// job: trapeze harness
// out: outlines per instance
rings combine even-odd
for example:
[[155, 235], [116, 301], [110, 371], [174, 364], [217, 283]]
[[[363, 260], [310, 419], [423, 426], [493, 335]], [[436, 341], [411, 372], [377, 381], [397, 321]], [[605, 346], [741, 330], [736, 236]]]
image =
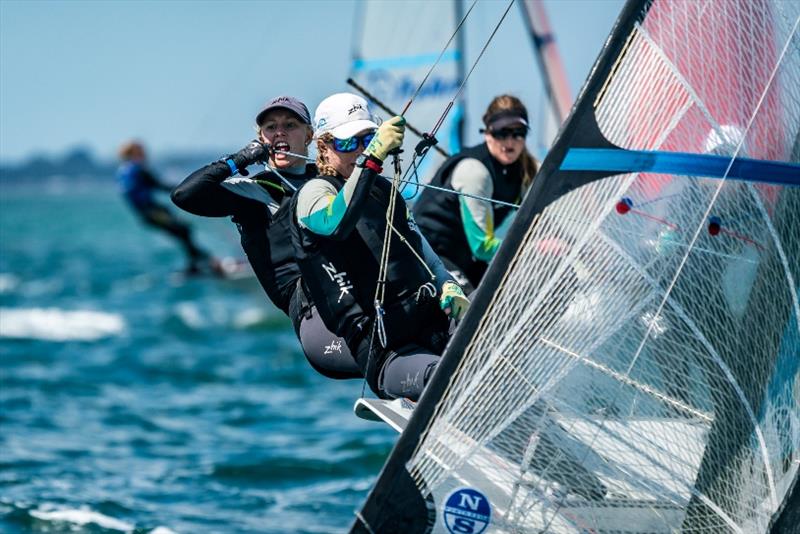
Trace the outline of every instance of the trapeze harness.
[[[422, 240], [400, 195], [395, 195], [391, 234], [391, 253], [384, 258], [382, 251], [387, 228], [387, 211], [390, 206], [392, 184], [383, 179], [375, 180], [377, 174], [374, 170], [363, 168], [358, 188], [370, 187], [368, 191], [357, 191], [353, 196], [365, 195], [359, 216], [341, 224], [332, 236], [322, 236], [300, 226], [295, 215], [292, 226], [292, 240], [302, 277], [325, 323], [332, 331], [346, 340], [371, 389], [379, 396], [388, 396], [381, 386], [385, 364], [398, 353], [414, 352], [416, 348], [439, 355], [446, 344], [449, 321], [439, 306], [434, 276], [423, 260]], [[377, 310], [375, 298], [382, 262], [384, 266], [383, 304]], [[345, 182], [341, 177], [319, 176], [339, 191]], [[297, 195], [294, 196], [292, 213], [297, 213]]]

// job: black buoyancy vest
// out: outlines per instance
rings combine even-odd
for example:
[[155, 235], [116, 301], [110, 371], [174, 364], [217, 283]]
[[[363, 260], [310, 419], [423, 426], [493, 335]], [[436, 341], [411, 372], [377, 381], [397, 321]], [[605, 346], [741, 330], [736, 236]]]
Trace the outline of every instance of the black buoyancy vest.
[[[414, 217], [421, 231], [432, 247], [439, 255], [447, 258], [465, 272], [469, 272], [471, 264], [479, 260], [474, 259], [465, 234], [458, 195], [433, 189], [425, 189], [420, 195], [414, 206]], [[493, 184], [492, 199], [512, 203], [519, 202], [522, 186], [523, 168], [519, 160], [512, 165], [506, 166], [499, 163], [490, 154], [487, 145], [483, 144], [466, 149], [444, 162], [431, 181], [432, 185], [452, 190], [452, 173], [456, 165], [464, 159], [471, 158], [482, 162], [489, 171]], [[493, 209], [494, 227], [499, 227], [511, 211], [511, 207], [494, 204]]]
[[[370, 191], [354, 230], [341, 241], [319, 236], [299, 226], [296, 217], [292, 217], [292, 237], [297, 262], [302, 273], [302, 277], [325, 325], [336, 334], [344, 338], [352, 348], [366, 335], [368, 326], [375, 315], [375, 295], [384, 236], [391, 184], [379, 176]], [[419, 289], [431, 280], [431, 276], [418, 258], [408, 249], [409, 244], [422, 259], [423, 255], [420, 236], [409, 221], [405, 202], [399, 193], [396, 197], [393, 225], [406, 243], [392, 232], [386, 279], [384, 309], [387, 326], [388, 348], [413, 340], [418, 331], [416, 324], [436, 324], [436, 314], [441, 315], [446, 330], [446, 318], [435, 303], [435, 299], [423, 299], [418, 306], [415, 300]], [[343, 180], [339, 177], [319, 176], [339, 189], [343, 186]], [[296, 199], [292, 204], [292, 213], [296, 213]]]
[[[282, 194], [276, 195], [267, 190], [279, 204], [278, 210], [270, 217], [266, 206], [262, 217], [243, 220], [233, 218], [240, 231], [241, 243], [258, 279], [271, 301], [285, 313], [289, 315], [289, 306], [301, 274], [300, 269], [295, 260], [291, 237], [292, 201], [294, 195], [291, 189]], [[303, 177], [311, 178], [316, 176], [316, 167], [308, 165]], [[255, 179], [266, 178], [277, 182], [278, 177], [271, 173], [264, 173], [254, 177]]]

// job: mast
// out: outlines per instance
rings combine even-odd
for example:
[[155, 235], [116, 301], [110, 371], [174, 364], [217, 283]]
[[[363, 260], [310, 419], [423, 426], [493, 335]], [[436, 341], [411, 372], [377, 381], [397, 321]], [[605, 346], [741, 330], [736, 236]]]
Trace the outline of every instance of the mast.
[[[451, 154], [456, 154], [463, 148], [464, 140], [465, 125], [467, 120], [466, 114], [467, 106], [466, 89], [462, 91], [452, 118], [453, 125], [449, 141], [449, 150]], [[459, 55], [457, 62], [457, 77], [459, 85], [462, 83], [466, 74], [466, 26], [456, 35], [456, 42]], [[463, 0], [453, 0], [455, 13], [454, 20], [456, 24], [464, 18]]]
[[555, 116], [562, 124], [566, 121], [573, 102], [570, 88], [560, 53], [555, 40], [555, 36], [550, 25], [542, 0], [525, 0], [519, 3], [540, 69], [548, 100]]

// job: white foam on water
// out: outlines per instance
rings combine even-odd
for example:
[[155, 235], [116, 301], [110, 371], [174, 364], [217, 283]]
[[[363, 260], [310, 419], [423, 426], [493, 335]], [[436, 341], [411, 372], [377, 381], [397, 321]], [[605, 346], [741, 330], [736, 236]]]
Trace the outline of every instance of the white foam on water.
[[149, 533], [152, 534], [178, 534], [177, 532], [172, 530], [167, 527], [162, 526], [158, 526]]
[[200, 310], [198, 306], [193, 303], [187, 302], [181, 302], [174, 307], [175, 313], [184, 325], [194, 330], [200, 330], [206, 327], [209, 322], [207, 318]]
[[246, 329], [260, 324], [266, 320], [268, 316], [266, 312], [262, 309], [253, 307], [254, 308], [247, 308], [237, 313], [233, 319], [233, 326], [237, 329]]
[[23, 339], [37, 339], [51, 341], [92, 341], [107, 337], [116, 336], [124, 332], [126, 325], [121, 315], [102, 312], [81, 310], [71, 311], [54, 308], [30, 308], [26, 309], [0, 308], [0, 337]]
[[46, 521], [61, 521], [80, 525], [95, 524], [103, 528], [128, 532], [132, 532], [135, 527], [130, 524], [106, 515], [87, 509], [65, 509], [63, 510], [34, 510], [29, 513], [38, 519]]

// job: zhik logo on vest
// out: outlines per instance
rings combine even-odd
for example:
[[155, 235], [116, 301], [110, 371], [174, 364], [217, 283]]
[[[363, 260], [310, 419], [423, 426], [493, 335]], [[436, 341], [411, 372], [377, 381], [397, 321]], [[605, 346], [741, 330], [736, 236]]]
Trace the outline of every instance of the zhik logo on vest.
[[491, 519], [491, 506], [485, 495], [473, 488], [458, 488], [449, 494], [445, 500], [443, 515], [446, 528], [452, 534], [480, 534], [487, 528]]
[[324, 355], [331, 354], [335, 351], [341, 354], [342, 352], [342, 341], [335, 339], [330, 344], [325, 346]]
[[328, 264], [322, 265], [323, 268], [330, 278], [330, 279], [338, 284], [340, 292], [337, 302], [339, 304], [345, 295], [350, 295], [350, 291], [353, 287], [349, 280], [347, 278], [347, 272], [338, 272], [334, 264], [331, 262]]

